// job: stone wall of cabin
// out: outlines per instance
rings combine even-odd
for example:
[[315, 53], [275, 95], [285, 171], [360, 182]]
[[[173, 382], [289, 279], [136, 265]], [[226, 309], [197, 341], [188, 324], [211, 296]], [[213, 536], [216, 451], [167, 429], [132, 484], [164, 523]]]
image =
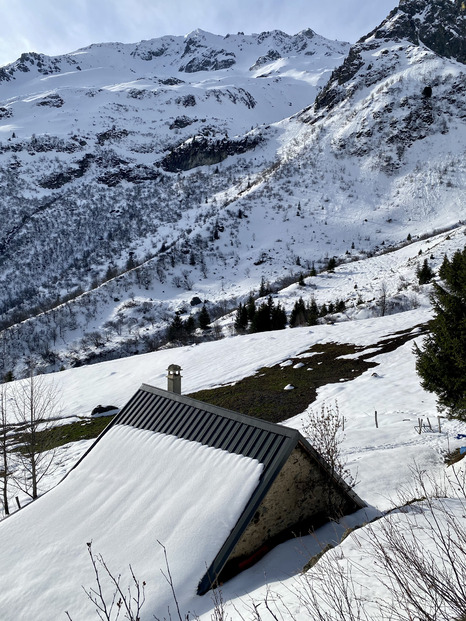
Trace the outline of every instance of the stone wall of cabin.
[[[312, 524], [319, 525], [328, 518], [329, 494], [334, 516], [342, 513], [346, 501], [336, 485], [330, 481], [329, 477], [308, 454], [298, 445], [294, 450], [269, 490], [255, 514], [229, 558], [228, 564], [250, 557], [268, 543], [296, 526], [295, 535], [306, 534]], [[291, 533], [283, 539], [292, 537]], [[305, 526], [306, 532], [300, 531]]]

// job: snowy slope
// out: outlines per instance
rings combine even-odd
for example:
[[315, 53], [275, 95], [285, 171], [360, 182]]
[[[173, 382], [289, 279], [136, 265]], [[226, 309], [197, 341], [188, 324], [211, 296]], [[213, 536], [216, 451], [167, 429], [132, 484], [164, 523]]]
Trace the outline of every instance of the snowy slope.
[[[288, 361], [319, 343], [353, 343], [373, 352], [377, 365], [354, 380], [322, 387], [312, 409], [336, 403], [345, 419], [343, 454], [358, 483], [355, 490], [370, 506], [339, 524], [325, 526], [316, 535], [282, 544], [253, 567], [221, 587], [229, 614], [235, 619], [241, 614], [249, 619], [251, 598], [259, 603], [271, 588], [302, 620], [310, 617], [295, 593], [304, 591], [298, 574], [307, 561], [329, 542], [337, 544], [347, 527], [363, 524], [400, 501], [400, 493], [411, 493], [414, 466], [440, 482], [445, 473], [444, 454], [462, 444], [455, 436], [466, 433], [466, 424], [442, 419], [439, 430], [434, 396], [421, 389], [414, 365], [413, 341], [422, 342], [418, 327], [432, 316], [428, 301], [429, 285], [412, 289], [417, 262], [425, 255], [436, 269], [444, 256], [465, 245], [463, 227], [457, 231], [410, 244], [394, 252], [337, 267], [334, 274], [322, 274], [309, 280], [306, 288], [293, 285], [280, 293], [280, 300], [291, 306], [298, 295], [315, 296], [322, 303], [334, 290], [345, 296], [354, 293], [354, 281], [367, 302], [353, 305], [347, 312], [354, 320], [252, 335], [236, 336], [194, 346], [159, 351], [65, 371], [44, 377], [58, 387], [65, 405], [63, 416], [86, 416], [98, 404], [122, 406], [143, 382], [164, 388], [167, 366], [173, 362], [181, 365], [183, 393], [237, 381], [264, 366]], [[204, 567], [200, 559], [214, 555], [218, 542], [212, 538], [211, 518], [230, 509], [226, 531], [235, 519], [235, 508], [246, 488], [253, 487], [258, 475], [256, 465], [230, 455], [231, 463], [209, 449], [193, 449], [192, 461], [178, 463], [180, 441], [139, 431], [118, 432], [99, 444], [68, 477], [49, 493], [0, 524], [1, 559], [10, 569], [1, 573], [0, 611], [6, 620], [23, 608], [42, 618], [59, 617], [60, 611], [69, 610], [74, 620], [93, 618], [81, 586], [94, 586], [92, 571], [85, 544], [92, 539], [94, 552], [103, 554], [111, 570], [122, 574], [122, 585], [129, 584], [129, 562], [139, 579], [147, 582], [148, 603], [143, 610], [149, 620], [155, 610], [164, 616], [174, 605], [159, 569], [166, 569], [157, 539], [166, 546], [182, 608], [210, 617], [213, 605], [209, 594], [200, 598], [194, 594], [198, 578]], [[370, 304], [381, 279], [390, 273], [389, 291], [397, 297], [400, 280], [418, 297], [419, 307], [385, 316], [375, 316]], [[358, 533], [336, 550], [358, 563], [364, 574], [374, 561], [370, 553], [361, 558]], [[61, 452], [61, 467], [47, 486], [57, 482], [92, 442], [82, 442]], [[400, 331], [412, 331], [413, 340], [390, 353], [378, 354], [376, 344]], [[381, 591], [372, 579], [363, 581], [364, 591], [371, 602]], [[189, 519], [186, 528], [173, 531], [172, 522], [185, 513]], [[167, 496], [167, 478], [180, 488], [180, 497]], [[300, 430], [307, 417], [305, 411], [287, 423]], [[431, 421], [432, 431], [417, 432], [418, 417]], [[312, 357], [303, 356], [312, 383]], [[452, 502], [451, 511], [458, 514], [462, 507]], [[202, 493], [197, 491], [196, 476], [200, 476]], [[146, 458], [142, 461], [140, 444], [143, 440]], [[232, 482], [216, 479], [216, 473]], [[373, 412], [378, 411], [378, 428]], [[186, 563], [186, 549], [191, 562]]]
[[[279, 546], [255, 566], [221, 587], [228, 614], [234, 619], [252, 617], [252, 605], [273, 594], [281, 618], [292, 614], [300, 621], [310, 616], [299, 595], [306, 591], [298, 572], [327, 542], [338, 544], [346, 528], [362, 524], [405, 498], [420, 497], [413, 489], [413, 466], [441, 485], [445, 474], [444, 455], [464, 443], [466, 424], [437, 418], [435, 398], [420, 388], [411, 343], [423, 341], [418, 328], [430, 319], [429, 285], [418, 286], [415, 271], [425, 257], [436, 272], [444, 256], [464, 247], [465, 153], [464, 58], [455, 46], [464, 21], [458, 2], [404, 0], [379, 28], [357, 44], [310, 105], [341, 50], [317, 39], [323, 56], [299, 54], [299, 40], [311, 47], [316, 39], [305, 32], [290, 38], [280, 33], [222, 38], [198, 31], [184, 40], [171, 37], [132, 46], [93, 46], [57, 60], [29, 56], [1, 72], [3, 134], [1, 159], [3, 232], [1, 236], [2, 318], [10, 327], [2, 332], [3, 371], [24, 372], [24, 358], [32, 354], [43, 368], [56, 369], [108, 356], [144, 354], [66, 370], [47, 376], [63, 394], [63, 417], [87, 416], [97, 404], [122, 406], [143, 381], [164, 388], [166, 367], [173, 362], [183, 367], [183, 393], [234, 382], [265, 366], [285, 362], [318, 343], [353, 343], [375, 353], [376, 366], [354, 380], [321, 387], [312, 409], [336, 402], [346, 421], [342, 450], [368, 509], [305, 538]], [[53, 491], [0, 524], [2, 563], [22, 569], [2, 572], [1, 618], [17, 618], [17, 603], [39, 614], [76, 609], [73, 619], [86, 618], [87, 600], [80, 587], [93, 585], [85, 544], [90, 540], [128, 584], [128, 562], [148, 585], [149, 602], [158, 601], [161, 616], [174, 606], [159, 571], [165, 563], [155, 540], [167, 536], [172, 567], [184, 566], [176, 581], [183, 608], [211, 619], [212, 599], [193, 595], [203, 558], [215, 553], [207, 518], [189, 525], [200, 529], [193, 574], [182, 559], [193, 542], [153, 530], [152, 513], [141, 497], [159, 506], [153, 487], [144, 488], [145, 469], [160, 468], [183, 488], [192, 475], [162, 450], [177, 451], [174, 440], [145, 437], [151, 463], [130, 462], [136, 480], [129, 479], [116, 436], [110, 452], [94, 452]], [[261, 277], [274, 282], [289, 278], [274, 294], [290, 313], [298, 297], [321, 304], [344, 298], [346, 313], [328, 316], [319, 326], [232, 337], [234, 316], [227, 311], [258, 287]], [[154, 351], [159, 333], [179, 310], [184, 318], [195, 313], [194, 296], [199, 296], [217, 317], [223, 340]], [[355, 562], [362, 595], [369, 603], [387, 595], [374, 578], [374, 557], [364, 538], [372, 535], [366, 527], [336, 547], [337, 563]], [[412, 511], [395, 516], [398, 527], [428, 547], [424, 508], [415, 504]], [[46, 486], [55, 484], [90, 443], [62, 448], [60, 469]], [[411, 331], [414, 339], [390, 353], [379, 354], [374, 345], [400, 331]], [[165, 502], [170, 510], [186, 499], [200, 516], [216, 499], [209, 485], [205, 495]], [[100, 481], [100, 466], [89, 460], [93, 453], [118, 474], [116, 483], [135, 503], [120, 502], [114, 480]], [[133, 550], [122, 547], [120, 534], [129, 515], [140, 538]], [[253, 463], [230, 464], [253, 487], [258, 474]], [[307, 276], [313, 263], [323, 269], [332, 255], [344, 260], [334, 271]], [[192, 452], [201, 473], [217, 456], [201, 450]], [[465, 503], [447, 498], [448, 513], [461, 519]], [[187, 159], [195, 168], [173, 172], [163, 167]], [[308, 576], [308, 588], [318, 590], [320, 562]], [[418, 418], [431, 421], [432, 429], [417, 433]], [[388, 296], [387, 315], [381, 316], [380, 296]], [[301, 429], [305, 412], [287, 422]], [[99, 503], [102, 486], [110, 493], [107, 503]], [[304, 274], [305, 288], [289, 282]], [[217, 509], [223, 510], [231, 499], [221, 496]], [[56, 576], [63, 586], [58, 594], [51, 586]], [[150, 602], [143, 613], [150, 619], [154, 610]], [[303, 358], [312, 379], [312, 359]], [[137, 438], [127, 433], [128, 447]], [[181, 159], [164, 160], [170, 152]]]
[[[275, 122], [298, 111], [315, 99], [318, 87], [323, 87], [335, 65], [342, 62], [350, 44], [329, 41], [310, 30], [291, 36], [279, 31], [266, 32], [259, 35], [230, 35], [224, 37], [198, 30], [184, 37], [164, 37], [134, 44], [97, 44], [63, 56], [51, 57], [35, 54], [24, 54], [18, 61], [2, 68], [0, 75], [3, 118], [0, 128], [1, 135], [8, 138], [14, 131], [18, 141], [45, 134], [66, 140], [75, 131], [81, 138], [110, 129], [114, 123], [117, 130], [128, 131], [132, 140], [123, 147], [151, 146], [150, 153], [154, 153], [156, 145], [172, 144], [174, 137], [200, 133], [210, 126], [214, 132], [226, 131], [236, 134], [245, 133], [252, 126]], [[182, 117], [190, 128], [185, 131], [182, 123], [170, 130], [169, 126], [177, 116]]]
[[[228, 506], [233, 521], [236, 503], [242, 496], [234, 485], [254, 485], [257, 467], [241, 459], [227, 464], [218, 452], [205, 449], [193, 450], [193, 462], [177, 462], [179, 441], [143, 432], [117, 429], [107, 442], [102, 441], [64, 481], [39, 500], [1, 523], [2, 559], [11, 569], [2, 573], [1, 618], [6, 618], [21, 605], [41, 617], [45, 610], [58, 616], [60, 610], [74, 611], [73, 618], [92, 618], [80, 585], [90, 586], [94, 584], [85, 544], [92, 539], [94, 551], [102, 553], [113, 571], [122, 573], [124, 586], [129, 583], [128, 562], [140, 579], [147, 582], [148, 602], [144, 611], [149, 619], [155, 610], [166, 615], [165, 605], [174, 608], [159, 570], [166, 568], [156, 540], [166, 544], [182, 608], [210, 616], [212, 604], [209, 594], [199, 599], [193, 591], [202, 564], [186, 563], [186, 548], [194, 556], [193, 543], [198, 543], [199, 558], [213, 552], [216, 542], [212, 538], [211, 520]], [[337, 525], [325, 527], [314, 536], [290, 542], [274, 550], [258, 564], [221, 588], [230, 613], [237, 619], [233, 605], [244, 614], [251, 598], [262, 600], [270, 586], [296, 608], [299, 604], [290, 591], [302, 566], [329, 541], [337, 542], [347, 526], [361, 524], [398, 501], [398, 493], [411, 485], [413, 464], [437, 478], [444, 474], [443, 454], [461, 444], [455, 434], [466, 432], [466, 425], [442, 419], [442, 432], [438, 430], [434, 397], [422, 390], [414, 370], [414, 358], [410, 342], [399, 349], [376, 357], [377, 366], [355, 380], [321, 388], [315, 408], [337, 401], [346, 421], [343, 451], [352, 472], [359, 481], [356, 492], [372, 506], [368, 514], [361, 512]], [[428, 310], [418, 309], [404, 313], [352, 322], [230, 338], [212, 343], [144, 355], [62, 372], [54, 376], [70, 408], [67, 413], [85, 414], [96, 402], [121, 404], [146, 380], [164, 388], [165, 369], [171, 361], [183, 366], [183, 391], [189, 391], [240, 378], [262, 366], [288, 360], [317, 342], [352, 342], [372, 350], [375, 343], [399, 330], [413, 328], [430, 316]], [[172, 523], [185, 503], [188, 510], [189, 528], [173, 531]], [[419, 435], [415, 428], [419, 416], [432, 420], [433, 430]], [[166, 498], [166, 476], [180, 487], [180, 496]], [[301, 429], [305, 412], [288, 423]], [[222, 477], [232, 476], [232, 482], [216, 481], [216, 471]], [[195, 479], [199, 474], [203, 492], [199, 494]], [[374, 427], [374, 410], [378, 411], [379, 428]], [[349, 546], [356, 545], [347, 539], [344, 550], [350, 556]], [[145, 460], [141, 459], [140, 441], [144, 442]], [[130, 547], [121, 543], [137, 537]], [[312, 358], [302, 360], [312, 368]], [[364, 583], [370, 591], [370, 580]]]
[[445, 9], [424, 34], [429, 13], [416, 10], [416, 32], [398, 28], [414, 10], [411, 2], [403, 2], [394, 16], [349, 50], [345, 44], [331, 43], [308, 30], [292, 37], [279, 32], [219, 37], [198, 30], [185, 38], [168, 37], [133, 45], [98, 45], [55, 59], [26, 57], [4, 70], [1, 88], [5, 95], [0, 173], [5, 190], [0, 206], [5, 227], [0, 241], [3, 372], [24, 373], [25, 361], [32, 356], [39, 366], [48, 370], [147, 351], [157, 348], [175, 311], [196, 315], [193, 299], [204, 300], [215, 318], [258, 289], [261, 278], [275, 284], [325, 266], [330, 256], [351, 261], [400, 244], [407, 240], [457, 226], [464, 218], [466, 142], [464, 98], [464, 63], [454, 48], [426, 45], [436, 33], [461, 26], [458, 16]]
[[[173, 579], [180, 591], [180, 604], [184, 609], [195, 593], [197, 585], [233, 527], [259, 480], [261, 465], [254, 460], [160, 434], [117, 426], [56, 489], [1, 524], [2, 555], [0, 615], [3, 620], [26, 619], [47, 620], [65, 618], [65, 610], [74, 619], [92, 619], [95, 609], [81, 589], [95, 586], [92, 566], [88, 556], [87, 543], [92, 542], [94, 553], [102, 554], [109, 568], [122, 576], [122, 585], [130, 584], [129, 562], [135, 574], [147, 581], [144, 619], [152, 619], [152, 613], [166, 614], [167, 607], [172, 605], [170, 587], [159, 574], [158, 568], [166, 570], [161, 542], [166, 549]], [[102, 575], [106, 597], [111, 597], [112, 591]]]

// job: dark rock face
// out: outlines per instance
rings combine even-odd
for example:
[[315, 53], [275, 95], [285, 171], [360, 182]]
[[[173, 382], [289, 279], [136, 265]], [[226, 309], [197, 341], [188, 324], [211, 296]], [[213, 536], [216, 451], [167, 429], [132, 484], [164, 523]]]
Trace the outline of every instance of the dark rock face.
[[194, 57], [185, 64], [180, 66], [179, 70], [180, 72], [193, 73], [203, 71], [215, 71], [229, 68], [236, 63], [236, 59], [234, 53], [223, 50], [210, 50], [212, 51]]
[[36, 105], [41, 106], [46, 106], [50, 107], [59, 108], [63, 106], [64, 104], [64, 100], [57, 94], [50, 94], [37, 103]]
[[85, 155], [82, 159], [76, 162], [76, 168], [68, 168], [67, 170], [56, 173], [44, 179], [40, 184], [41, 187], [48, 189], [57, 189], [74, 180], [74, 179], [81, 178], [89, 168], [95, 157], [90, 153]]
[[0, 119], [4, 119], [12, 117], [13, 114], [11, 109], [6, 107], [2, 107], [4, 106], [0, 107]]
[[315, 107], [317, 111], [324, 108], [332, 108], [349, 94], [344, 90], [336, 88], [348, 82], [364, 65], [361, 54], [362, 49], [358, 46], [353, 46], [350, 51], [344, 62], [339, 68], [332, 72], [331, 78], [325, 87], [316, 98]]
[[169, 128], [172, 129], [181, 129], [186, 127], [196, 122], [198, 120], [196, 119], [192, 119], [186, 116], [178, 116], [180, 117], [176, 117], [174, 121], [170, 124]]
[[106, 141], [117, 141], [127, 136], [129, 132], [125, 129], [117, 130], [113, 127], [106, 131], [96, 134], [97, 141], [99, 145], [103, 145]]
[[173, 172], [186, 171], [200, 166], [216, 164], [224, 160], [229, 156], [244, 153], [249, 150], [254, 149], [261, 141], [261, 137], [257, 136], [251, 137], [247, 136], [241, 139], [235, 140], [227, 139], [212, 141], [205, 137], [196, 137], [189, 141], [175, 148], [162, 160], [161, 165], [164, 170], [168, 172]]
[[[353, 46], [343, 64], [333, 72], [329, 81], [315, 101], [315, 108], [317, 112], [325, 108], [330, 109], [352, 94], [352, 89], [345, 88], [364, 66], [363, 53], [378, 48], [382, 41], [399, 41], [406, 40], [415, 45], [424, 45], [440, 56], [451, 58], [466, 64], [466, 2], [462, 0], [401, 0], [399, 6], [392, 11], [382, 24]], [[371, 67], [368, 67], [365, 83], [366, 86], [385, 77], [380, 72], [371, 79], [370, 74]]]
[[[28, 73], [34, 66], [40, 74], [46, 75], [50, 75], [58, 73], [63, 70], [63, 64], [60, 60], [60, 57], [50, 57], [33, 52], [28, 53], [23, 53], [16, 62], [0, 69], [0, 81], [8, 81], [15, 78], [16, 72]], [[64, 56], [65, 62], [68, 67], [71, 67], [75, 70], [81, 70], [76, 60], [70, 56]]]
[[281, 57], [280, 53], [275, 50], [269, 50], [267, 54], [263, 56], [259, 57], [255, 64], [250, 68], [250, 70], [254, 70], [266, 64], [275, 60], [277, 60]]
[[466, 63], [466, 5], [464, 0], [401, 0], [399, 7], [393, 10], [385, 21], [378, 28], [367, 36], [373, 36], [377, 39], [384, 38], [392, 38], [406, 39], [417, 45], [421, 43], [439, 55]]

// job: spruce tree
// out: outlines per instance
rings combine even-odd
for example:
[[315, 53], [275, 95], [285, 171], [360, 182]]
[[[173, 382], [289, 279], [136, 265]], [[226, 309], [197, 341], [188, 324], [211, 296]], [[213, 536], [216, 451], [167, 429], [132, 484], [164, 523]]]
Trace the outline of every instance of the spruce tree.
[[307, 311], [307, 319], [308, 325], [316, 325], [318, 322], [319, 315], [319, 311], [318, 306], [314, 297], [313, 297]]
[[283, 307], [279, 302], [277, 305], [272, 305], [271, 312], [271, 330], [281, 330], [285, 328], [287, 324], [287, 318], [286, 313]]
[[262, 332], [271, 330], [271, 311], [269, 303], [265, 302], [260, 304], [255, 313], [252, 320], [251, 325], [250, 331], [254, 333], [257, 332]]
[[432, 279], [434, 275], [433, 271], [429, 265], [427, 259], [424, 260], [422, 267], [418, 267], [416, 271], [416, 276], [417, 274], [419, 284], [421, 285], [429, 283]]
[[236, 331], [240, 333], [246, 331], [248, 324], [248, 312], [247, 307], [240, 303], [236, 313], [234, 326], [235, 326]]
[[185, 321], [183, 324], [183, 326], [185, 330], [188, 334], [190, 334], [195, 331], [196, 327], [194, 318], [191, 314]]
[[251, 293], [250, 295], [246, 306], [248, 319], [251, 322], [253, 320], [256, 310], [255, 301]]
[[198, 316], [199, 327], [203, 330], [207, 329], [209, 326], [211, 322], [210, 316], [206, 308], [205, 304], [204, 304]]
[[175, 316], [170, 325], [167, 332], [167, 337], [169, 341], [174, 341], [183, 339], [184, 333], [184, 325], [178, 310], [175, 314]]
[[421, 384], [427, 391], [436, 393], [439, 411], [446, 411], [449, 417], [466, 421], [466, 247], [461, 251], [457, 251], [450, 260], [445, 257], [439, 273], [443, 284], [434, 283], [434, 290], [431, 297], [434, 313], [434, 317], [430, 325], [430, 334], [423, 340], [423, 349], [415, 346], [416, 360], [416, 369], [421, 378]]
[[280, 330], [286, 328], [287, 320], [285, 309], [279, 303], [275, 304], [272, 297], [270, 295], [265, 303], [260, 304], [255, 313], [251, 323], [250, 332], [261, 332], [273, 330]]
[[292, 310], [290, 317], [290, 327], [302, 326], [306, 325], [307, 321], [307, 312], [305, 304], [301, 296], [298, 301], [296, 301]]

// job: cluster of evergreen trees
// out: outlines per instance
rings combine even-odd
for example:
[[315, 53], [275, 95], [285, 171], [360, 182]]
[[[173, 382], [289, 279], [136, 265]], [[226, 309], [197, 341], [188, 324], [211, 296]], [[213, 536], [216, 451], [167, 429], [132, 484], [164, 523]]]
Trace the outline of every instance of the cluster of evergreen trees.
[[424, 339], [422, 351], [416, 344], [416, 369], [421, 378], [421, 384], [427, 391], [436, 393], [439, 411], [445, 411], [451, 417], [466, 421], [466, 247], [461, 251], [455, 252], [451, 260], [445, 256], [439, 272], [442, 283], [434, 282], [431, 300], [434, 312], [434, 317], [430, 324], [430, 334]]
[[305, 303], [301, 297], [295, 304], [291, 313], [289, 323], [290, 327], [295, 327], [309, 325], [316, 325], [320, 317], [325, 317], [326, 315], [345, 311], [346, 306], [344, 300], [337, 300], [335, 303], [331, 302], [328, 305], [324, 303], [320, 308], [314, 298], [309, 302]]
[[191, 314], [185, 321], [181, 317], [181, 312], [177, 311], [174, 318], [167, 329], [167, 339], [170, 341], [178, 341], [185, 342], [188, 338], [196, 329], [198, 326], [201, 330], [205, 330], [210, 326], [211, 318], [205, 305], [205, 303], [196, 318]]
[[268, 297], [266, 302], [261, 303], [257, 308], [252, 294], [245, 305], [240, 303], [236, 314], [234, 326], [237, 332], [242, 333], [249, 331], [251, 333], [285, 329], [287, 323], [286, 312], [279, 302], [276, 305], [271, 295]]

